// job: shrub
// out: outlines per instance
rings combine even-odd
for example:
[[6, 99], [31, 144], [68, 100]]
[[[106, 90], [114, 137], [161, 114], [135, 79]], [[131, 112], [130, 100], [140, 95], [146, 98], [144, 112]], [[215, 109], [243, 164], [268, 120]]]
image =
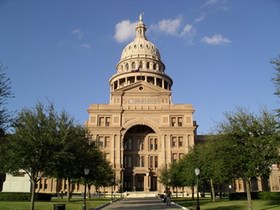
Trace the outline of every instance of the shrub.
[[[229, 200], [247, 200], [247, 193], [245, 192], [237, 192], [239, 193], [235, 192], [237, 193], [229, 193]], [[258, 192], [251, 192], [251, 197], [252, 199], [256, 199], [260, 198], [258, 196]]]
[[[0, 195], [0, 201], [30, 201], [30, 193], [26, 193], [10, 192], [1, 192]], [[36, 193], [35, 199], [39, 201], [51, 201], [52, 196], [51, 194], [43, 193]]]
[[280, 192], [259, 192], [259, 198], [263, 200], [280, 200]]
[[30, 201], [30, 193], [24, 193], [8, 192], [1, 192], [0, 195], [0, 201]]

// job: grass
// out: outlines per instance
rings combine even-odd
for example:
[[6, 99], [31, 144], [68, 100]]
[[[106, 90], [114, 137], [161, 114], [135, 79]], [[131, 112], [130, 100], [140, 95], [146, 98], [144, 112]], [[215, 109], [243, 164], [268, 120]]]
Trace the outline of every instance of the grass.
[[[226, 200], [218, 200], [214, 203], [209, 199], [202, 199], [201, 198], [200, 203], [201, 210], [246, 210], [248, 209], [247, 204], [247, 200], [232, 201]], [[253, 206], [254, 210], [280, 210], [280, 202], [278, 201], [258, 200], [253, 200]], [[195, 209], [196, 205], [196, 201], [190, 199], [174, 198], [173, 201], [179, 205], [187, 207], [191, 209]]]
[[[54, 208], [54, 204], [66, 204], [66, 209], [69, 210], [77, 210], [82, 209], [83, 203], [83, 199], [81, 198], [76, 198], [71, 200], [71, 202], [67, 202], [66, 199], [52, 199], [52, 201], [48, 202], [35, 202], [35, 210], [53, 210]], [[30, 202], [20, 202], [12, 201], [14, 202], [8, 201], [0, 201], [0, 209], [3, 210], [29, 210], [30, 206]], [[94, 199], [87, 200], [87, 206], [88, 208], [92, 207], [96, 207], [109, 202], [111, 200], [107, 198], [92, 198]]]

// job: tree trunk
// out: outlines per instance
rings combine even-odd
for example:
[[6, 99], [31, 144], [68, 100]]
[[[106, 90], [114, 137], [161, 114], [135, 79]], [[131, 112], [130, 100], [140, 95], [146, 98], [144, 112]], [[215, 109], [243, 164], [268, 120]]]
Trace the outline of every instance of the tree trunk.
[[30, 179], [31, 185], [31, 197], [30, 210], [34, 210], [35, 196], [35, 183], [36, 183], [34, 179]]
[[192, 200], [194, 200], [194, 185], [191, 186], [192, 194]]
[[248, 210], [253, 210], [252, 202], [251, 193], [251, 184], [250, 179], [246, 179], [245, 181], [247, 196], [248, 206]]
[[210, 181], [211, 190], [212, 198], [212, 202], [215, 202], [215, 191], [213, 183], [213, 181], [211, 178]]
[[92, 198], [91, 197], [91, 193], [90, 191], [91, 189], [91, 185], [89, 184], [87, 185], [88, 189], [88, 199]]
[[70, 178], [68, 178], [67, 181], [67, 201], [70, 202], [72, 194], [72, 188], [71, 190], [72, 183]]

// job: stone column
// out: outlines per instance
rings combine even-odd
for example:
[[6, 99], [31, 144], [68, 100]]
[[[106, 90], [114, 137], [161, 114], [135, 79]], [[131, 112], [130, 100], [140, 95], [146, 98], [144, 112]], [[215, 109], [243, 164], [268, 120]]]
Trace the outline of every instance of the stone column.
[[132, 173], [132, 191], [136, 191], [136, 187], [135, 182], [136, 181], [135, 177], [135, 173]]
[[149, 184], [149, 180], [150, 176], [149, 178], [149, 173], [146, 173], [145, 177], [144, 175], [144, 190], [145, 192], [149, 192], [149, 187], [150, 189]]

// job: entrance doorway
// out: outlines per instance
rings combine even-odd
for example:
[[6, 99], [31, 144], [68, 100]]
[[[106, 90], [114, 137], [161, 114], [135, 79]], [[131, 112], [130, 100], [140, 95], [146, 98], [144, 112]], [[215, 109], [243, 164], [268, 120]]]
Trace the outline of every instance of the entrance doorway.
[[136, 191], [144, 191], [144, 175], [137, 175], [136, 178]]
[[150, 191], [157, 191], [157, 177], [153, 176], [152, 178], [151, 176], [151, 182]]
[[144, 125], [136, 125], [127, 130], [124, 136], [123, 145], [123, 160], [124, 174], [124, 178], [123, 182], [124, 190], [131, 191], [144, 191], [148, 190], [157, 191], [157, 177], [145, 177], [149, 174], [154, 174], [158, 167], [159, 151], [159, 140], [158, 136], [152, 128], [148, 126]]

